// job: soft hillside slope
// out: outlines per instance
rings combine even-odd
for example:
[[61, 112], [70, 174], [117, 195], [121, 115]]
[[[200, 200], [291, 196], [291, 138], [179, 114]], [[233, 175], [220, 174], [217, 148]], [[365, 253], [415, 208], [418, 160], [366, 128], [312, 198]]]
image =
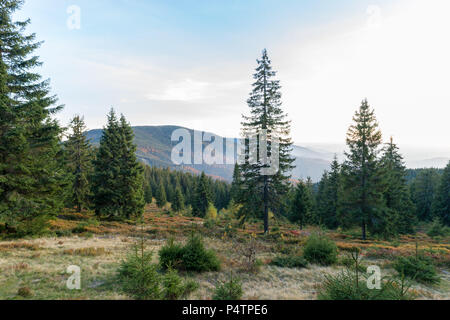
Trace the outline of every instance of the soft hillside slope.
[[[183, 127], [173, 126], [140, 126], [133, 128], [135, 135], [135, 142], [138, 148], [137, 153], [138, 158], [145, 163], [153, 166], [174, 168], [195, 173], [199, 173], [203, 171], [209, 175], [221, 179], [232, 181], [233, 165], [192, 165], [179, 167], [174, 165], [171, 160], [171, 150], [176, 143], [171, 143], [171, 136], [174, 131]], [[319, 181], [324, 171], [328, 169], [330, 164], [329, 160], [332, 155], [325, 153], [321, 153], [302, 147], [294, 146], [293, 154], [296, 158], [296, 167], [293, 172], [293, 179], [312, 177], [313, 181]], [[87, 135], [94, 145], [98, 145], [102, 134], [102, 129], [90, 130]], [[188, 129], [191, 133], [193, 138], [193, 130]]]

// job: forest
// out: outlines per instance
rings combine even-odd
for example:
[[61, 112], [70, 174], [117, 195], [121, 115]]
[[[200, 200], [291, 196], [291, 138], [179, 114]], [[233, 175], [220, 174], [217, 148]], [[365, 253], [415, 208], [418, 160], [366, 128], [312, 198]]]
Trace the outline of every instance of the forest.
[[[107, 115], [99, 145], [95, 147], [87, 137], [87, 129], [83, 115], [76, 115], [65, 128], [54, 117], [64, 107], [51, 92], [50, 83], [35, 70], [42, 64], [34, 53], [41, 45], [35, 35], [25, 32], [29, 21], [15, 21], [11, 18], [23, 2], [18, 0], [1, 1], [0, 12], [0, 269], [0, 299], [32, 298], [43, 299], [80, 298], [171, 300], [188, 298], [225, 300], [254, 299], [400, 299], [448, 299], [450, 250], [450, 163], [444, 168], [406, 169], [401, 151], [393, 139], [382, 135], [374, 109], [365, 98], [356, 108], [352, 124], [344, 137], [347, 147], [343, 163], [336, 158], [318, 183], [291, 179], [294, 159], [292, 155], [291, 120], [283, 110], [281, 87], [267, 50], [263, 50], [253, 75], [254, 82], [247, 103], [250, 111], [242, 119], [242, 135], [268, 131], [269, 146], [275, 138], [279, 140], [279, 168], [273, 176], [261, 173], [268, 166], [260, 160], [250, 162], [250, 140], [246, 139], [246, 161], [235, 166], [232, 184], [207, 175], [142, 164], [137, 158], [132, 127], [124, 115], [119, 115], [112, 109]], [[392, 278], [384, 282], [382, 291], [370, 290], [358, 282], [369, 263], [383, 266]], [[69, 291], [56, 275], [70, 265], [76, 264], [87, 270], [83, 282], [88, 291]], [[295, 293], [297, 286], [309, 288], [307, 283], [321, 284], [314, 294]], [[48, 256], [55, 257], [55, 263], [47, 267], [51, 275], [40, 269], [48, 264]], [[267, 274], [273, 274], [276, 279], [268, 285]], [[292, 284], [280, 284], [285, 278], [292, 279]]]

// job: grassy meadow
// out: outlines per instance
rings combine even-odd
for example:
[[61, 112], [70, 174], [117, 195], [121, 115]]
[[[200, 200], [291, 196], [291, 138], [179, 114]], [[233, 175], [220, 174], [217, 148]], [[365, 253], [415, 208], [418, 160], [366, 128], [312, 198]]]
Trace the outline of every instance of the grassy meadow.
[[[359, 232], [329, 232], [310, 227], [300, 231], [297, 226], [273, 219], [271, 235], [263, 236], [260, 223], [247, 223], [244, 228], [238, 227], [237, 222], [229, 219], [219, 219], [214, 223], [204, 223], [204, 219], [172, 215], [169, 210], [158, 209], [155, 205], [147, 205], [143, 225], [132, 222], [114, 222], [98, 221], [88, 212], [81, 214], [67, 211], [51, 223], [51, 236], [36, 239], [0, 240], [0, 299], [31, 299], [44, 300], [73, 299], [77, 300], [116, 299], [131, 299], [123, 294], [117, 282], [117, 269], [135, 244], [143, 236], [146, 240], [147, 249], [154, 251], [153, 262], [158, 263], [158, 251], [171, 236], [180, 242], [185, 242], [193, 232], [203, 235], [206, 247], [216, 252], [222, 264], [221, 271], [198, 274], [181, 272], [183, 278], [195, 280], [200, 287], [187, 298], [195, 300], [210, 300], [217, 284], [228, 279], [230, 272], [242, 281], [243, 299], [254, 300], [262, 299], [275, 300], [315, 300], [326, 275], [335, 275], [344, 269], [348, 251], [355, 247], [362, 249], [363, 266], [376, 265], [381, 268], [383, 277], [395, 274], [391, 264], [396, 257], [412, 255], [418, 250], [431, 257], [437, 266], [441, 282], [431, 285], [413, 281], [411, 289], [416, 299], [450, 299], [450, 238], [433, 239], [421, 232], [414, 236], [404, 236], [391, 241], [359, 240]], [[336, 243], [339, 249], [338, 262], [332, 266], [309, 265], [305, 268], [283, 268], [271, 265], [272, 260], [278, 255], [301, 254], [306, 238], [318, 231], [323, 232]], [[81, 290], [68, 290], [65, 284], [70, 275], [65, 271], [70, 264], [81, 267]], [[250, 245], [258, 261], [257, 270], [249, 270], [246, 255]]]

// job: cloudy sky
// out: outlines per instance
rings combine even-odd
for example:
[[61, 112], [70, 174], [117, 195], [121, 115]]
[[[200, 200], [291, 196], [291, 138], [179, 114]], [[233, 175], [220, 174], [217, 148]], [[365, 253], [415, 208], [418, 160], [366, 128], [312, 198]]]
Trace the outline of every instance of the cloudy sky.
[[[251, 89], [252, 74], [262, 49], [267, 48], [282, 85], [284, 107], [292, 120], [292, 137], [298, 143], [343, 143], [354, 112], [365, 96], [375, 109], [386, 141], [391, 135], [402, 146], [419, 146], [440, 149], [445, 157], [450, 155], [450, 43], [448, 33], [450, 29], [450, 0], [317, 0], [313, 1], [287, 0], [158, 0], [28, 0], [18, 17], [31, 17], [32, 24], [29, 30], [37, 33], [39, 39], [46, 41], [39, 52], [44, 64], [42, 74], [51, 79], [53, 90], [66, 106], [59, 118], [64, 125], [75, 114], [83, 114], [90, 129], [99, 128], [105, 124], [105, 115], [111, 107], [124, 114], [133, 125], [180, 125], [228, 136], [238, 136], [241, 114], [248, 111], [246, 100]], [[74, 26], [73, 5], [80, 9], [80, 29], [68, 28]]]

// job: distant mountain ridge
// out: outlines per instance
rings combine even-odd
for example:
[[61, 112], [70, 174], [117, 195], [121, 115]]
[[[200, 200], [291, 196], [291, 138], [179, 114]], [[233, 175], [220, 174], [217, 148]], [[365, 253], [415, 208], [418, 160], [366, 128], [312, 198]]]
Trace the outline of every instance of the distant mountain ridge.
[[[233, 165], [209, 165], [205, 164], [199, 165], [186, 165], [178, 166], [172, 163], [171, 158], [172, 148], [178, 143], [170, 141], [173, 132], [178, 129], [185, 129], [189, 131], [192, 137], [194, 130], [177, 126], [138, 126], [133, 128], [137, 150], [136, 154], [139, 160], [149, 165], [159, 167], [168, 167], [197, 174], [203, 171], [208, 175], [216, 178], [231, 181], [234, 167]], [[314, 182], [318, 182], [322, 176], [324, 171], [329, 169], [333, 154], [324, 152], [320, 152], [298, 146], [293, 146], [293, 155], [296, 159], [295, 163], [296, 167], [292, 173], [292, 179], [305, 179], [310, 176]], [[93, 145], [98, 145], [103, 131], [102, 129], [88, 130], [87, 137]]]

